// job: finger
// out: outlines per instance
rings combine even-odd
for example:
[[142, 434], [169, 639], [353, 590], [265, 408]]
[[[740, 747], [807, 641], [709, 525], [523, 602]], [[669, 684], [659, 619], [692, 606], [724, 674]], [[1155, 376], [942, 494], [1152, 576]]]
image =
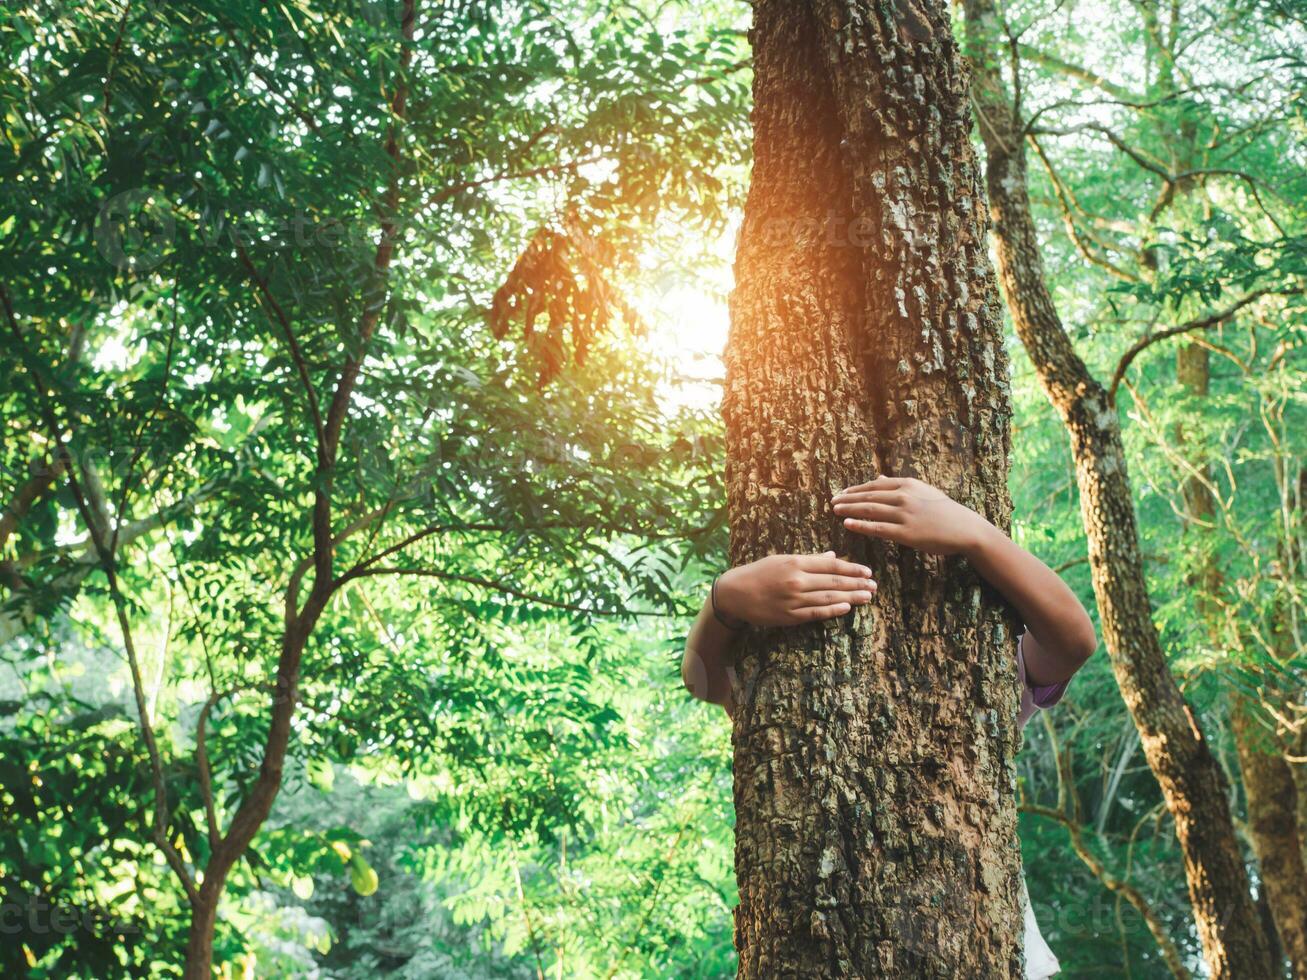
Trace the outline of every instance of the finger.
[[832, 503], [879, 503], [897, 506], [901, 506], [907, 502], [907, 496], [900, 491], [888, 490], [876, 490], [872, 491], [861, 491], [854, 493], [842, 493], [835, 495], [832, 499]]
[[870, 587], [875, 587], [874, 580], [867, 577], [825, 574], [800, 573], [800, 593], [805, 593], [823, 591], [838, 591], [845, 592], [866, 590]]
[[872, 537], [893, 541], [897, 541], [901, 538], [904, 525], [877, 521], [870, 521], [851, 518], [845, 518], [844, 525], [850, 531]]
[[878, 503], [836, 503], [833, 507], [834, 512], [840, 516], [872, 521], [879, 521], [889, 523], [902, 523], [904, 516], [900, 509], [886, 504]]
[[821, 574], [820, 573], [850, 576], [866, 579], [872, 576], [871, 569], [866, 566], [836, 558], [833, 552], [828, 552], [821, 555], [812, 555], [800, 556], [799, 567], [802, 572]]
[[884, 476], [880, 476], [868, 482], [845, 488], [839, 492], [844, 494], [874, 490], [891, 490], [898, 489], [902, 484], [901, 479]]
[[811, 622], [833, 618], [847, 614], [852, 607], [847, 601], [829, 605], [805, 607], [793, 610], [790, 614], [794, 623]]
[[829, 606], [843, 603], [847, 604], [860, 605], [871, 601], [874, 595], [874, 590], [865, 587], [861, 590], [853, 591], [816, 591], [803, 593], [797, 597], [795, 609], [817, 606]]

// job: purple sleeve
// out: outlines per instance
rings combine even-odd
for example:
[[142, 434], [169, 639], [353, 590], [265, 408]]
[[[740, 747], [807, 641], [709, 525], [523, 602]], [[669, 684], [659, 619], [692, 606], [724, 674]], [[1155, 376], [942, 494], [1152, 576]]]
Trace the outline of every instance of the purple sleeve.
[[[1042, 709], [1051, 707], [1057, 703], [1066, 691], [1070, 677], [1060, 682], [1049, 685], [1036, 685], [1027, 681], [1026, 683], [1031, 692], [1034, 705]], [[1021, 659], [1022, 675], [1024, 680], [1024, 655], [1022, 647], [1025, 634], [1024, 631], [1018, 641], [1018, 655]]]

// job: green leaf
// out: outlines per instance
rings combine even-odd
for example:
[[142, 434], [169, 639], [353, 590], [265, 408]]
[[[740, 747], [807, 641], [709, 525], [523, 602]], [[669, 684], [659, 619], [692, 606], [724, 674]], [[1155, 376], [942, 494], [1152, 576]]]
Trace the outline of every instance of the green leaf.
[[379, 885], [379, 881], [377, 873], [367, 862], [357, 850], [351, 859], [350, 870], [351, 884], [357, 894], [364, 897], [370, 896], [376, 892]]
[[312, 896], [314, 892], [314, 879], [308, 875], [297, 875], [292, 878], [291, 885], [292, 892], [303, 901], [308, 901]]

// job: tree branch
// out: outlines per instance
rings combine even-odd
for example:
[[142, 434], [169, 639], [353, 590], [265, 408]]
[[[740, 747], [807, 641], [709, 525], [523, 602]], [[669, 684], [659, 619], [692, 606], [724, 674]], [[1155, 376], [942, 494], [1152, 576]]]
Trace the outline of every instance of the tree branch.
[[1202, 92], [1205, 86], [1197, 86], [1188, 88], [1177, 89], [1157, 98], [1149, 100], [1137, 100], [1122, 98], [1093, 99], [1089, 100], [1065, 99], [1054, 101], [1036, 111], [1027, 122], [1031, 126], [1045, 113], [1065, 108], [1073, 109], [1103, 106], [1117, 106], [1142, 111], [1163, 105], [1184, 95]]
[[1076, 126], [1061, 128], [1051, 128], [1031, 127], [1030, 132], [1039, 135], [1066, 136], [1089, 132], [1099, 134], [1143, 169], [1155, 174], [1168, 183], [1174, 183], [1176, 178], [1164, 164], [1132, 146], [1123, 138], [1108, 127], [1098, 123], [1084, 123]]
[[[122, 525], [118, 539], [118, 550], [150, 531], [163, 527], [178, 515], [212, 496], [220, 484], [220, 480], [211, 480], [172, 503], [161, 507], [154, 513]], [[72, 560], [93, 566], [95, 562], [94, 542], [88, 536], [43, 552], [32, 553], [17, 560], [16, 565], [20, 568], [27, 568], [37, 563], [63, 555], [72, 555], [79, 551], [85, 554]], [[4, 637], [0, 636], [0, 643], [4, 642]]]
[[256, 285], [262, 299], [272, 309], [275, 319], [281, 328], [306, 395], [312, 420], [320, 447], [324, 441], [324, 428], [315, 389], [304, 357], [288, 317], [271, 292], [266, 282], [256, 269], [242, 243], [236, 241], [236, 251], [239, 259]]
[[[1090, 560], [1087, 554], [1066, 561], [1053, 568], [1054, 572], [1059, 575], [1069, 569], [1083, 564], [1087, 564]], [[1169, 562], [1169, 558], [1165, 555], [1151, 554], [1145, 554], [1141, 556], [1144, 561], [1164, 564]]]
[[106, 556], [106, 571], [109, 579], [110, 591], [127, 655], [141, 731], [150, 760], [154, 780], [155, 812], [154, 838], [183, 887], [190, 902], [194, 904], [198, 897], [195, 881], [176, 848], [168, 837], [169, 814], [167, 800], [167, 787], [156, 737], [150, 722], [138, 657], [126, 608], [126, 601], [119, 588], [112, 556]]
[[211, 693], [200, 711], [197, 723], [196, 744], [196, 759], [200, 788], [205, 807], [208, 839], [212, 851], [220, 845], [223, 836], [218, 824], [212, 787], [211, 770], [207, 751], [206, 736], [207, 724], [210, 713], [217, 703], [246, 689], [250, 685], [240, 685]]
[[1020, 812], [1045, 817], [1061, 824], [1067, 829], [1073, 848], [1078, 856], [1103, 887], [1128, 901], [1144, 919], [1172, 974], [1179, 980], [1190, 980], [1190, 973], [1184, 965], [1183, 960], [1166, 931], [1165, 925], [1138, 889], [1110, 873], [1086, 845], [1080, 825], [1061, 811], [1048, 807], [1031, 804], [1021, 804], [1018, 808]]
[[516, 597], [537, 604], [592, 616], [625, 617], [650, 617], [669, 618], [677, 614], [652, 612], [635, 612], [628, 610], [603, 610], [553, 599], [516, 588], [503, 582], [472, 575], [448, 572], [432, 569], [383, 566], [356, 567], [336, 580], [335, 589], [354, 579], [382, 575], [395, 575], [424, 577], [469, 584]]
[[[1081, 214], [1085, 213], [1070, 189], [1063, 183], [1034, 133], [1029, 131], [1027, 137], [1044, 167], [1054, 188], [1069, 236], [1079, 253], [1088, 261], [1105, 269], [1114, 276], [1125, 281], [1137, 282], [1139, 277], [1122, 268], [1102, 254], [1096, 254], [1081, 238], [1079, 227], [1072, 212], [1073, 208]], [[1090, 236], [1103, 254], [1108, 250], [1101, 241], [1090, 232]]]
[[29, 478], [18, 487], [11, 500], [0, 514], [0, 548], [1, 550], [35, 502], [46, 493], [63, 471], [63, 461], [56, 460], [48, 464], [38, 461], [33, 461]]
[[1127, 350], [1118, 363], [1108, 387], [1109, 396], [1114, 399], [1131, 363], [1144, 350], [1158, 342], [1183, 333], [1214, 327], [1226, 322], [1240, 310], [1262, 297], [1268, 295], [1294, 295], [1303, 293], [1303, 288], [1257, 290], [1222, 310], [1169, 328], [1142, 336]]
[[194, 879], [168, 836], [169, 818], [166, 785], [157, 743], [149, 717], [141, 673], [124, 597], [117, 579], [116, 558], [104, 536], [108, 528], [102, 489], [90, 469], [86, 470], [90, 482], [84, 485], [46, 393], [52, 386], [43, 378], [39, 363], [28, 350], [7, 293], [0, 285], [0, 304], [20, 355], [31, 373], [32, 386], [45, 424], [55, 444], [56, 459], [62, 460], [77, 508], [88, 531], [101, 567], [106, 576], [128, 659], [140, 727], [150, 761], [155, 799], [153, 837], [192, 903], [196, 902], [198, 895]]
[[331, 589], [333, 547], [332, 543], [330, 494], [338, 447], [348, 408], [369, 345], [385, 307], [390, 268], [399, 224], [397, 214], [399, 201], [401, 158], [398, 129], [405, 116], [408, 91], [407, 73], [412, 59], [412, 47], [416, 15], [413, 0], [405, 0], [402, 17], [399, 74], [390, 104], [391, 121], [388, 128], [384, 151], [391, 165], [378, 244], [375, 253], [371, 281], [364, 291], [356, 352], [347, 355], [328, 407], [324, 430], [319, 437], [320, 457], [317, 476], [313, 517], [315, 579], [314, 589], [322, 589], [325, 596]]
[[[319, 439], [319, 459], [316, 472], [312, 518], [314, 583], [303, 609], [287, 619], [281, 642], [269, 713], [269, 722], [258, 773], [248, 794], [233, 815], [228, 831], [207, 864], [201, 890], [201, 902], [208, 913], [216, 906], [232, 867], [239, 861], [268, 816], [280, 789], [298, 693], [298, 682], [304, 649], [332, 594], [333, 535], [331, 525], [331, 483], [341, 431], [362, 362], [384, 306], [376, 297], [384, 293], [395, 240], [401, 182], [398, 125], [404, 119], [408, 88], [408, 72], [413, 56], [417, 0], [403, 0], [401, 19], [399, 73], [390, 105], [391, 119], [384, 149], [392, 164], [386, 197], [386, 211], [374, 260], [374, 287], [365, 291], [357, 350], [347, 356], [334, 391]], [[197, 976], [188, 958], [187, 976]]]
[[[299, 590], [303, 577], [314, 564], [314, 556], [311, 554], [296, 564], [288, 582], [285, 599], [285, 620], [288, 626], [299, 616], [298, 601]], [[360, 517], [338, 533], [332, 539], [333, 548], [344, 540], [366, 527], [379, 516], [386, 512], [386, 507], [375, 509]]]
[[1064, 60], [1052, 54], [1022, 43], [1019, 47], [1021, 55], [1045, 67], [1050, 68], [1070, 77], [1099, 89], [1118, 99], [1130, 102], [1143, 101], [1127, 88], [1111, 81], [1086, 68]]

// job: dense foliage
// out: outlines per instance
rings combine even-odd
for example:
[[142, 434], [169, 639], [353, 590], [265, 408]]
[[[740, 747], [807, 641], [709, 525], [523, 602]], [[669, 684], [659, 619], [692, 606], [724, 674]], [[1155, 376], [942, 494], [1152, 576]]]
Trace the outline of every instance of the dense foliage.
[[[225, 975], [626, 977], [731, 975], [733, 889], [728, 726], [680, 688], [677, 650], [705, 578], [724, 561], [721, 434], [713, 400], [680, 379], [667, 295], [712, 289], [748, 173], [746, 4], [288, 2], [264, 4], [11, 3], [0, 17], [7, 71], [0, 85], [0, 657], [0, 968], [7, 976], [178, 976], [188, 929], [187, 892], [173, 865], [199, 870], [260, 779], [288, 625], [322, 581], [333, 587], [305, 642], [280, 796], [226, 882], [213, 955]], [[1304, 356], [1307, 16], [1288, 2], [1071, 3], [1026, 0], [1002, 5], [1032, 144], [1046, 270], [1081, 351], [1105, 379], [1136, 345], [1119, 383], [1150, 581], [1170, 659], [1239, 791], [1227, 723], [1230, 690], [1266, 693], [1267, 723], [1307, 725], [1302, 709]], [[1029, 726], [1022, 758], [1022, 840], [1035, 909], [1069, 976], [1164, 976], [1155, 936], [1104, 876], [1132, 882], [1197, 971], [1174, 837], [1104, 657], [1078, 675], [1064, 703]], [[1065, 435], [1014, 341], [1016, 535], [1093, 602]], [[1199, 394], [1177, 374], [1176, 350], [1197, 342], [1210, 354], [1210, 390]], [[1218, 503], [1202, 534], [1183, 515], [1195, 472]], [[349, 374], [337, 450], [322, 464], [334, 397]], [[1165, 329], [1248, 300], [1221, 322], [1168, 337]], [[322, 569], [321, 501], [329, 508], [332, 568]], [[692, 308], [704, 321], [723, 316], [719, 296]]]

